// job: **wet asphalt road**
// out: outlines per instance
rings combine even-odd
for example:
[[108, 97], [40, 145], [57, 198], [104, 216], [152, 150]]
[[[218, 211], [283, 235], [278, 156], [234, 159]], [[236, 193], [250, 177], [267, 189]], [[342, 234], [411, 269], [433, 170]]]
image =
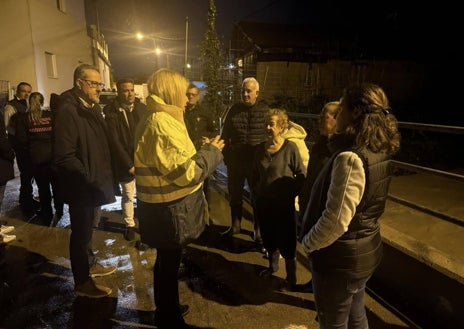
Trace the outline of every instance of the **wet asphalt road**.
[[[137, 248], [138, 242], [128, 242], [122, 237], [123, 227], [119, 202], [104, 207], [103, 216], [108, 218], [106, 226], [94, 231], [94, 248], [101, 263], [119, 267], [114, 275], [95, 279], [99, 282], [112, 288], [113, 292], [109, 298], [95, 299], [76, 297], [73, 291], [74, 284], [70, 267], [68, 246], [69, 240], [69, 218], [66, 212], [56, 227], [45, 227], [25, 217], [20, 211], [17, 203], [19, 178], [8, 183], [1, 215], [1, 219], [16, 227], [17, 240], [0, 248], [0, 328], [32, 328], [36, 329], [55, 328], [157, 328], [153, 324], [154, 308], [152, 282], [152, 272], [156, 251], [152, 249]], [[257, 274], [267, 266], [267, 261], [251, 239], [252, 227], [249, 217], [243, 221], [242, 233], [231, 239], [220, 239], [220, 232], [226, 229], [230, 220], [229, 208], [221, 188], [221, 182], [217, 181], [211, 195], [211, 224], [199, 240], [186, 248], [184, 259], [185, 267], [179, 278], [180, 303], [190, 305], [190, 312], [185, 316], [186, 322], [198, 328], [233, 329], [253, 329], [257, 328], [276, 329], [307, 329], [318, 328], [312, 293], [279, 292], [285, 276], [284, 264], [281, 258], [280, 269], [270, 280], [260, 279]], [[413, 328], [368, 295], [366, 301], [371, 328]], [[298, 269], [298, 283], [305, 282], [311, 277], [300, 249]]]

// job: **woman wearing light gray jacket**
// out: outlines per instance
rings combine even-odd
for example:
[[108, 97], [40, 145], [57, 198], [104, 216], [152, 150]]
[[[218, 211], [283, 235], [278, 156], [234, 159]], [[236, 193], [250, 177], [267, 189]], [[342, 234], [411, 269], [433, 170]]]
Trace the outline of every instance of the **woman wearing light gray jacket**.
[[389, 160], [399, 149], [400, 141], [396, 118], [390, 113], [389, 102], [384, 92], [379, 86], [372, 84], [356, 84], [348, 87], [344, 90], [336, 120], [336, 133], [330, 138], [329, 145], [332, 155], [317, 177], [312, 189], [309, 202], [303, 217], [303, 228], [300, 236], [303, 248], [309, 257], [316, 306], [320, 327], [324, 329], [337, 328], [366, 329], [368, 325], [364, 304], [365, 285], [381, 261], [382, 253], [379, 219], [384, 211], [390, 181]]

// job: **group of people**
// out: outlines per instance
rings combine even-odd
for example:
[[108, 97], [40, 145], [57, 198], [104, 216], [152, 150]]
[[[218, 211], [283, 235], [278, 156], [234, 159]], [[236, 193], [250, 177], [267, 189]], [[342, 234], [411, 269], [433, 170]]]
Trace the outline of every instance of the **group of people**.
[[[278, 270], [280, 254], [285, 260], [286, 278], [283, 290], [313, 291], [320, 328], [368, 328], [364, 302], [366, 284], [381, 261], [382, 253], [379, 219], [384, 211], [390, 181], [389, 160], [400, 148], [400, 138], [397, 121], [391, 111], [387, 95], [378, 85], [367, 83], [350, 85], [345, 88], [340, 100], [325, 104], [319, 118], [319, 138], [311, 149], [307, 167], [303, 160], [309, 156], [304, 147], [298, 145], [299, 138], [292, 140], [288, 132], [290, 126], [302, 128], [291, 122], [284, 109], [270, 109], [264, 102], [258, 102], [259, 84], [254, 78], [246, 78], [242, 85], [242, 102], [233, 106], [226, 117], [222, 135], [225, 141], [224, 161], [227, 166], [231, 224], [224, 234], [228, 236], [240, 233], [241, 225], [243, 188], [246, 180], [250, 186], [253, 211], [254, 241], [261, 241], [268, 254], [269, 266], [258, 275], [268, 277]], [[297, 241], [301, 242], [303, 249], [308, 256], [312, 280], [298, 287], [296, 275], [296, 253]]]
[[[7, 181], [14, 179], [14, 161], [15, 157], [20, 173], [20, 180], [19, 203], [21, 208], [28, 217], [37, 211], [36, 216], [42, 221], [51, 223], [53, 215], [51, 207], [52, 200], [51, 184], [56, 181], [52, 179], [51, 166], [51, 116], [48, 111], [42, 111], [44, 100], [43, 95], [37, 92], [32, 92], [32, 86], [26, 82], [20, 82], [16, 89], [15, 97], [6, 104], [2, 112], [5, 118], [1, 122], [0, 187], [0, 206], [2, 202]], [[4, 223], [0, 235], [0, 242], [7, 243], [15, 240], [16, 236], [11, 234], [14, 230], [14, 226], [9, 226]], [[33, 180], [35, 180], [41, 196], [40, 202], [33, 198]], [[54, 206], [62, 212], [63, 204], [57, 199]]]
[[[149, 92], [145, 105], [136, 99], [133, 80], [124, 79], [117, 82], [118, 98], [102, 110], [98, 104], [102, 85], [100, 71], [92, 65], [82, 64], [74, 72], [73, 87], [59, 95], [53, 94], [50, 102], [52, 113], [51, 117], [27, 114], [27, 122], [51, 122], [53, 134], [51, 151], [52, 177], [56, 177], [59, 202], [69, 204], [71, 231], [69, 248], [76, 295], [97, 298], [111, 295], [111, 288], [95, 283], [94, 278], [115, 273], [116, 267], [97, 264], [92, 248], [94, 217], [102, 205], [114, 202], [116, 193], [121, 193], [121, 205], [126, 226], [125, 238], [131, 240], [136, 230], [133, 203], [136, 194], [140, 240], [157, 251], [153, 272], [154, 299], [156, 307], [154, 321], [158, 328], [189, 328], [184, 319], [189, 306], [180, 304], [177, 276], [184, 247], [200, 235], [209, 219], [208, 179], [222, 160], [227, 168], [231, 225], [222, 235], [229, 238], [241, 232], [244, 186], [249, 185], [253, 209], [253, 239], [264, 248], [268, 256], [269, 266], [258, 275], [267, 278], [277, 271], [280, 255], [285, 259], [286, 278], [283, 290], [295, 290], [297, 285], [296, 268], [296, 249], [299, 240], [308, 256], [312, 277], [309, 283], [314, 293], [320, 328], [368, 328], [363, 299], [366, 284], [380, 261], [382, 252], [378, 219], [384, 211], [389, 182], [388, 160], [399, 150], [400, 140], [396, 118], [391, 112], [387, 97], [382, 89], [374, 84], [357, 84], [346, 87], [339, 101], [327, 103], [321, 113], [319, 123], [320, 140], [309, 151], [304, 142], [306, 135], [304, 128], [289, 119], [285, 109], [270, 108], [265, 101], [259, 99], [259, 82], [253, 77], [243, 79], [241, 92], [242, 100], [231, 107], [227, 114], [221, 134], [208, 114], [198, 103], [199, 89], [179, 73], [169, 69], [159, 69], [150, 76], [147, 83]], [[59, 188], [60, 182], [72, 185], [73, 189]], [[2, 150], [2, 159], [12, 162], [11, 153], [5, 157]]]

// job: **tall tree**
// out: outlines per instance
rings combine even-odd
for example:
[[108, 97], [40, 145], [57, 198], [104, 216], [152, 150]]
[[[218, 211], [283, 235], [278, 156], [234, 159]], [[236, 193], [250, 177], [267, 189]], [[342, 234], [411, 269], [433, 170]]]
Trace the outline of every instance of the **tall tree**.
[[217, 35], [216, 28], [215, 28], [217, 12], [214, 0], [209, 0], [208, 19], [208, 27], [203, 41], [201, 47], [201, 57], [203, 64], [203, 79], [207, 85], [207, 91], [202, 104], [210, 111], [211, 111], [215, 118], [219, 117], [223, 109], [223, 101], [221, 89], [220, 78], [221, 67], [223, 62], [223, 58], [221, 50], [221, 45]]

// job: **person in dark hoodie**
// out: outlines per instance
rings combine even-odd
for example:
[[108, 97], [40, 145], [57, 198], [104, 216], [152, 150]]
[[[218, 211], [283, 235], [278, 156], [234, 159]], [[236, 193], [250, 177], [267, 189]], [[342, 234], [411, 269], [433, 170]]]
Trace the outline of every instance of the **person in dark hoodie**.
[[64, 202], [68, 203], [71, 225], [70, 246], [70, 258], [75, 286], [75, 293], [79, 296], [94, 298], [104, 297], [111, 294], [112, 290], [102, 285], [98, 285], [93, 281], [94, 277], [109, 275], [117, 271], [115, 266], [103, 266], [96, 262], [92, 247], [93, 226], [95, 211], [102, 205], [115, 202], [114, 180], [110, 147], [107, 128], [99, 103], [99, 96], [103, 86], [98, 68], [88, 64], [81, 64], [74, 70], [74, 86], [60, 95], [52, 94], [51, 103], [54, 107], [55, 122], [54, 126], [53, 163], [57, 172], [60, 183], [65, 183], [68, 188], [60, 188]]

